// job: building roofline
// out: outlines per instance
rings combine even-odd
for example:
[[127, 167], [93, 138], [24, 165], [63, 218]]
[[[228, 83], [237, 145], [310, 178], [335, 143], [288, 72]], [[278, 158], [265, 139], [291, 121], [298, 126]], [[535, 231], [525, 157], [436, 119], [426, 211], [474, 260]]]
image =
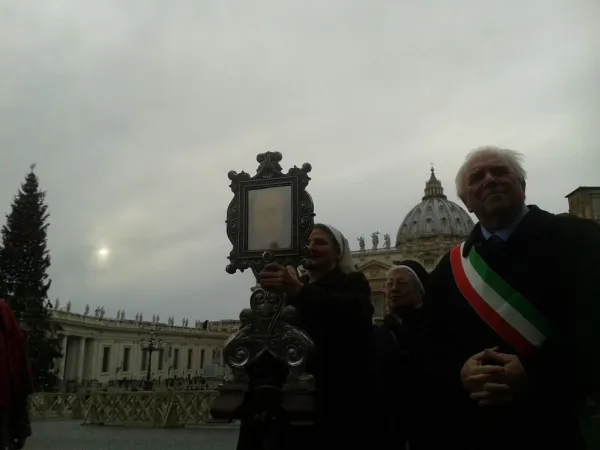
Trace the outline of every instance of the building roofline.
[[570, 193], [565, 196], [565, 198], [568, 198], [581, 191], [596, 190], [600, 191], [600, 186], [580, 186], [578, 187]]

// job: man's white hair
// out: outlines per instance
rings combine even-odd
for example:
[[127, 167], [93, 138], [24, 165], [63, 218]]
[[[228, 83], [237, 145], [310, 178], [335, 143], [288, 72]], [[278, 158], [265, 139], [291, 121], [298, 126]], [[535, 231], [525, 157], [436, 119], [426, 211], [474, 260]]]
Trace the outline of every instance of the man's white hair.
[[526, 180], [526, 172], [523, 166], [524, 155], [513, 150], [501, 148], [493, 146], [483, 146], [470, 151], [467, 155], [464, 162], [457, 173], [455, 181], [457, 194], [459, 198], [463, 199], [464, 197], [466, 186], [466, 177], [468, 168], [473, 159], [482, 156], [495, 156], [507, 164], [517, 175], [521, 183], [524, 185]]

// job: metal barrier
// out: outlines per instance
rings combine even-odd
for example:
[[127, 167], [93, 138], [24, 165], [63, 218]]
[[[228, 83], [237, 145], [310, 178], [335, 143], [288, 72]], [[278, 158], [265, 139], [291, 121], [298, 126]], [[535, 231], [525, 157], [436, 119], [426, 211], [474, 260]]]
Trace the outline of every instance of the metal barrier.
[[218, 391], [205, 391], [128, 392], [104, 392], [98, 391], [75, 393], [36, 393], [30, 397], [30, 413], [32, 420], [61, 418], [82, 420], [83, 424], [96, 425], [113, 425], [155, 427], [159, 428], [223, 424], [232, 422], [214, 420], [210, 414], [210, 407], [218, 396]]
[[114, 392], [93, 392], [90, 397], [88, 406], [83, 423], [95, 425], [117, 425], [155, 427], [161, 428], [191, 426], [215, 423], [210, 415], [210, 407], [218, 395], [218, 391], [173, 391], [169, 392], [130, 392], [126, 393]]
[[29, 397], [30, 409], [30, 416], [32, 420], [54, 418], [77, 419], [82, 420], [88, 408], [89, 399], [86, 400], [86, 395], [75, 393], [37, 393]]

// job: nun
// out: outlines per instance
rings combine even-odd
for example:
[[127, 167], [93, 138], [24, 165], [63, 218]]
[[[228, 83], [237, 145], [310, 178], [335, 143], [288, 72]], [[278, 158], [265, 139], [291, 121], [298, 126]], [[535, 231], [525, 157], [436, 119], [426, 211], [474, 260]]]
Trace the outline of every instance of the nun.
[[309, 360], [307, 371], [314, 376], [315, 386], [314, 416], [311, 424], [307, 426], [288, 424], [284, 433], [285, 442], [279, 448], [304, 450], [324, 446], [338, 446], [342, 448], [355, 448], [369, 444], [373, 436], [371, 399], [375, 374], [372, 317], [374, 312], [370, 297], [371, 291], [368, 281], [362, 273], [355, 272], [348, 241], [339, 230], [330, 225], [316, 224], [307, 240], [307, 260], [300, 275], [295, 269], [274, 264], [268, 264], [259, 276], [260, 285], [266, 290], [286, 294], [289, 304], [295, 306], [297, 311], [297, 325], [311, 336], [315, 345], [314, 351]]
[[381, 325], [376, 329], [374, 339], [377, 358], [377, 372], [378, 378], [377, 389], [380, 417], [383, 427], [384, 441], [397, 443], [399, 448], [404, 448], [407, 443], [411, 450], [423, 449], [426, 429], [424, 425], [426, 416], [424, 394], [429, 389], [425, 381], [425, 330], [426, 318], [424, 300], [429, 274], [422, 265], [413, 260], [406, 260], [398, 263], [389, 269], [384, 291], [386, 299], [387, 313]]

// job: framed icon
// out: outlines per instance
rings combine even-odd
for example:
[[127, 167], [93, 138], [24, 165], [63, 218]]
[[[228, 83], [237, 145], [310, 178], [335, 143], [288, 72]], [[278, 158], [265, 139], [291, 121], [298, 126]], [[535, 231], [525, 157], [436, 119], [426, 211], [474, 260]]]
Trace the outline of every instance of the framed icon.
[[268, 152], [257, 155], [259, 165], [256, 175], [251, 177], [248, 173], [229, 172], [229, 176], [234, 197], [227, 210], [227, 235], [233, 246], [229, 257], [230, 263], [226, 269], [230, 274], [250, 268], [256, 273], [264, 266], [266, 252], [275, 261], [283, 264], [296, 266], [300, 264], [306, 240], [314, 225], [314, 208], [312, 199], [306, 190], [310, 178], [308, 174], [312, 167], [305, 163], [302, 168], [294, 167], [284, 174], [279, 163], [282, 157], [280, 152]]

